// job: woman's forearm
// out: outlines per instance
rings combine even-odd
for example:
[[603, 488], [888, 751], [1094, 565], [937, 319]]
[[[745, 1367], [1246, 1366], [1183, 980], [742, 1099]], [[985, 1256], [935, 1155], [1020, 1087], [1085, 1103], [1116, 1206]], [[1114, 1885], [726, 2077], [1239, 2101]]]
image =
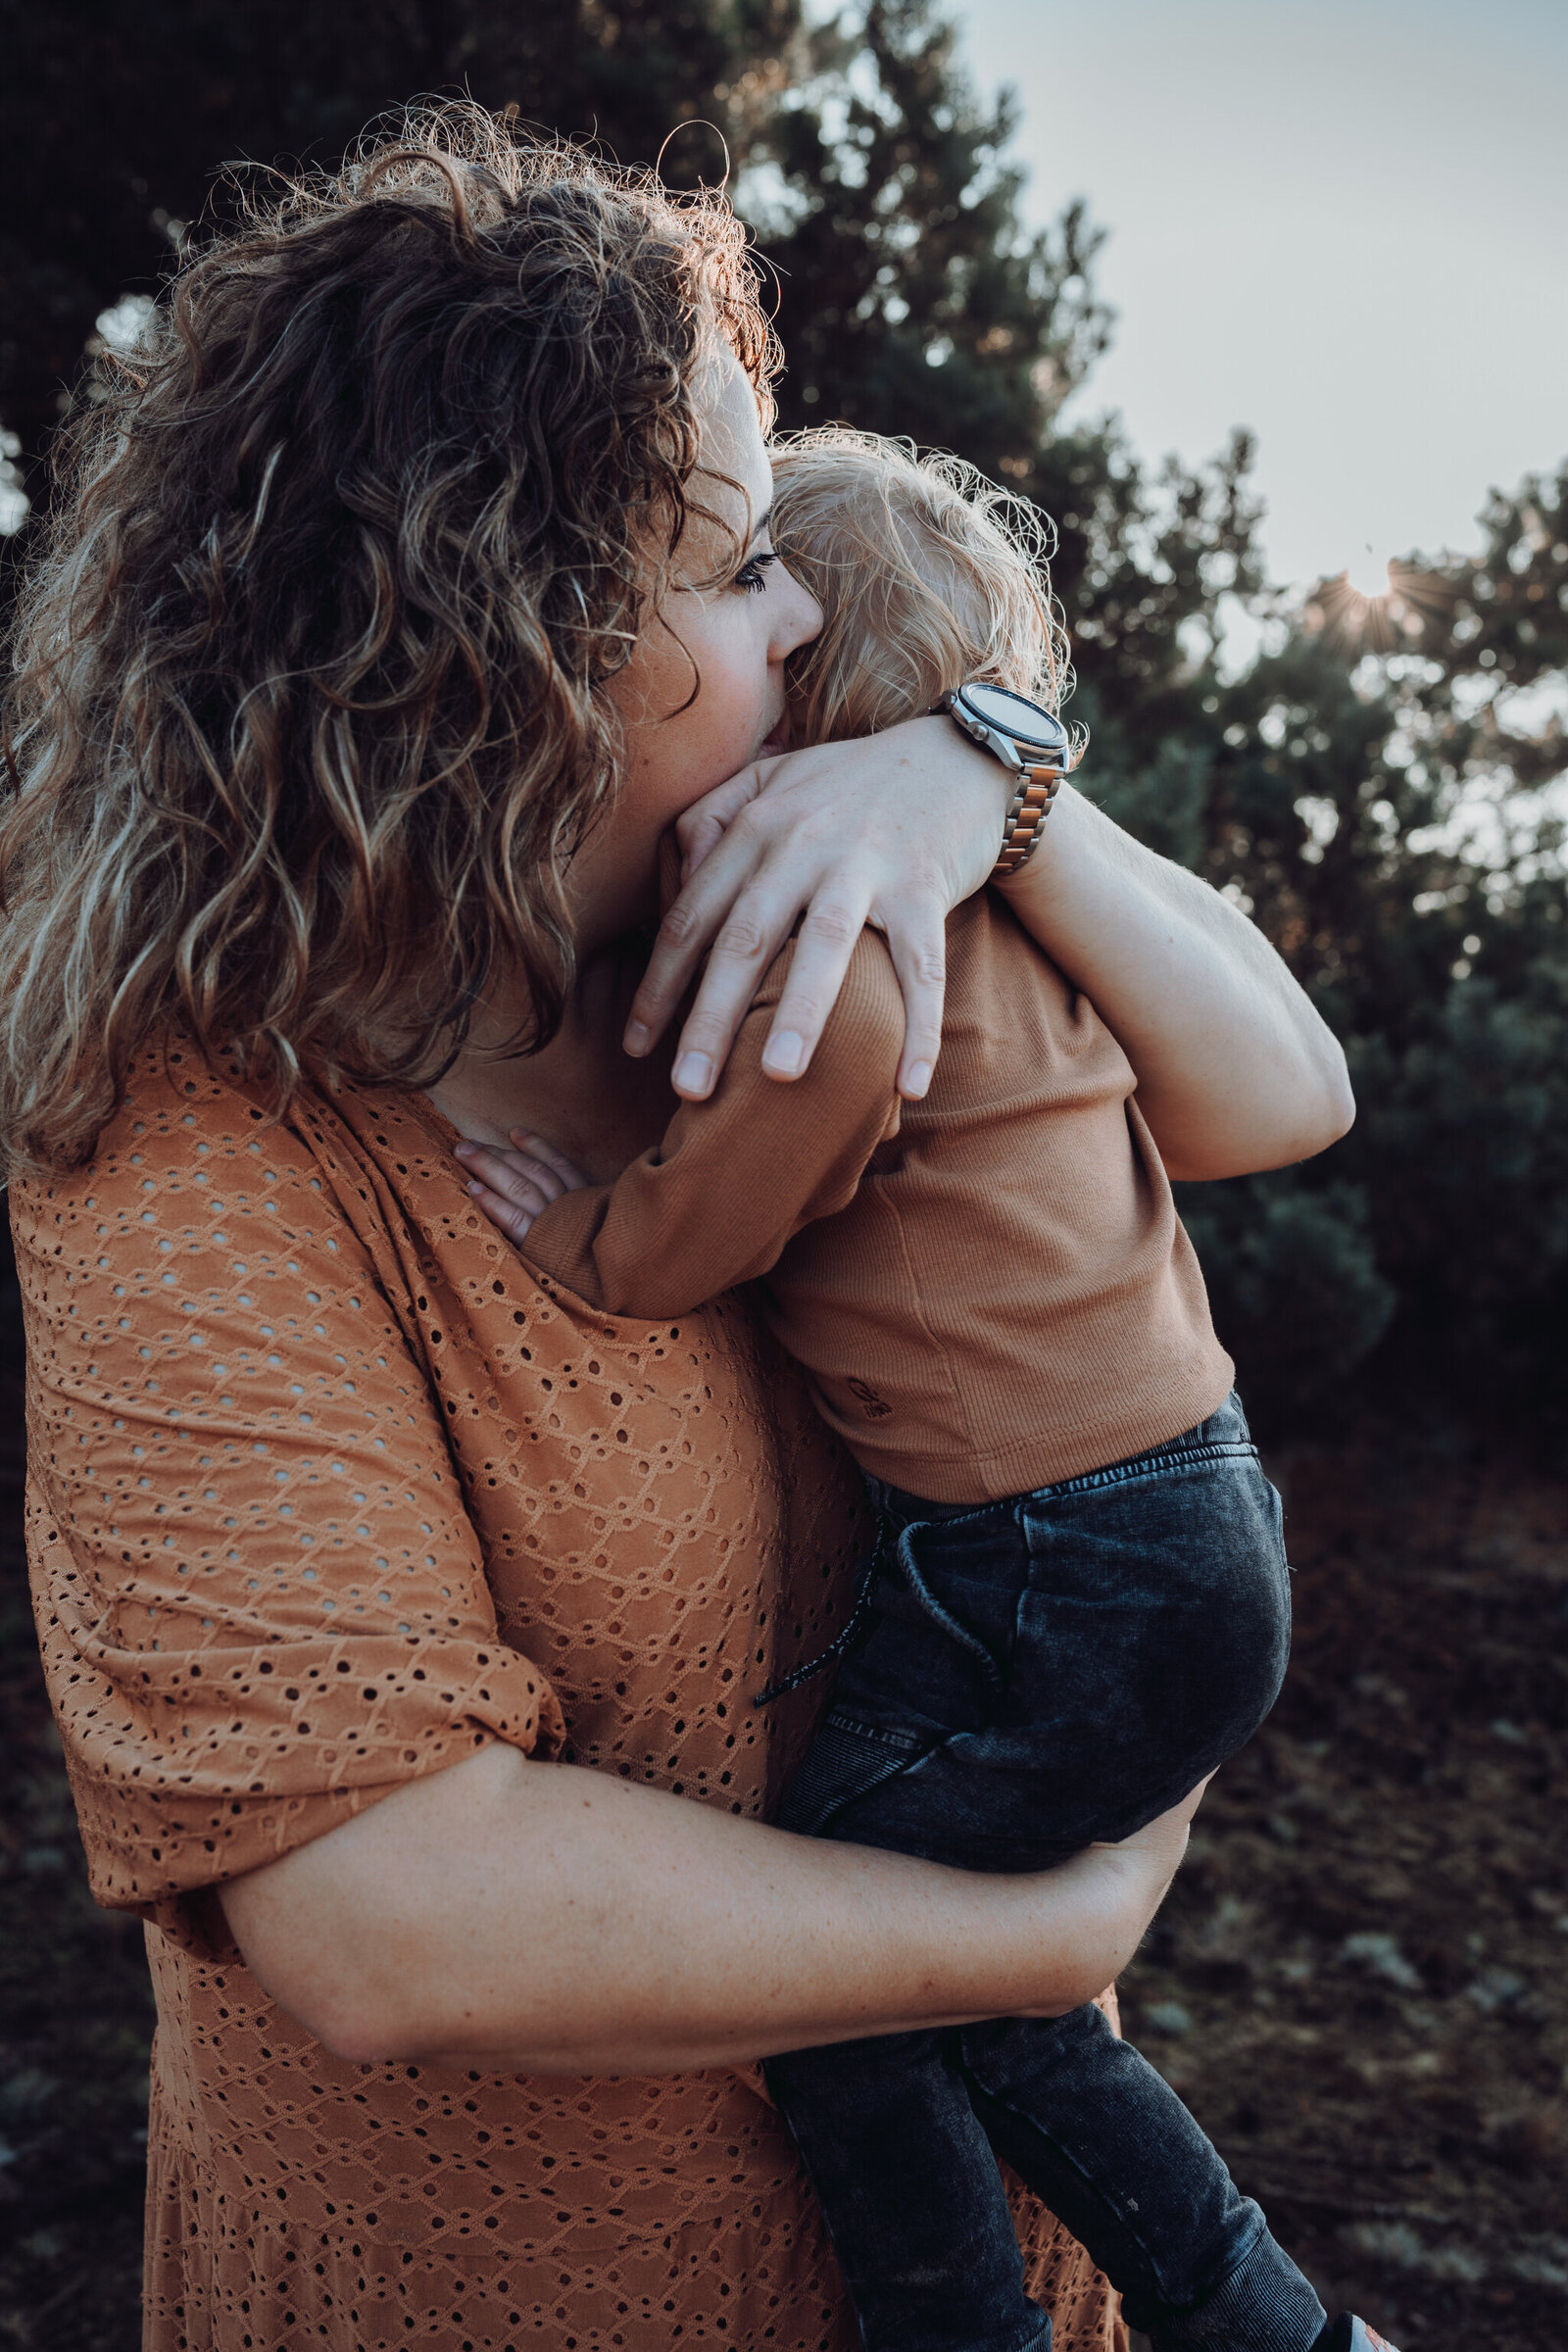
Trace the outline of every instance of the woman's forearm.
[[1217, 1178], [1287, 1164], [1324, 1149], [1348, 1129], [1354, 1110], [1342, 1049], [1258, 929], [1201, 880], [1132, 840], [1070, 786], [1062, 787], [1037, 853], [1015, 877], [999, 886], [1019, 918], [1072, 983], [1084, 991], [1125, 1050], [1138, 1077], [1138, 1102], [1173, 1177]]
[[1019, 2011], [1058, 2014], [1091, 1998], [1129, 1958], [1180, 1857], [1185, 1822], [1120, 1849], [1097, 1849], [1054, 1872], [1026, 1878], [979, 1877], [867, 1849], [799, 1838], [581, 1768], [536, 1762], [495, 1745], [456, 1767], [408, 1786], [333, 1832], [221, 1890], [227, 1920], [252, 1971], [277, 2001], [340, 2055], [546, 2073], [659, 2072], [739, 2062], [816, 2042]]

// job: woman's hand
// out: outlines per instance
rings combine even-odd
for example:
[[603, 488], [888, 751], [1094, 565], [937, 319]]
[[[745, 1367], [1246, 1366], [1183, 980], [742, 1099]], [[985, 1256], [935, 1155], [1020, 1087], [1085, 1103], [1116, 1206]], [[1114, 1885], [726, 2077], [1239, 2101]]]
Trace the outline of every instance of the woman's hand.
[[[1105, 1942], [1101, 1948], [1109, 1963], [1103, 1974], [1109, 1984], [1132, 1959], [1187, 1853], [1191, 1823], [1213, 1776], [1208, 1775], [1176, 1805], [1122, 1842], [1094, 1844], [1065, 1868], [1100, 1877]], [[1058, 1997], [1045, 2006], [1022, 2006], [1017, 2014], [1043, 2016], [1061, 2015], [1063, 2006]], [[1054, 1874], [1045, 1873], [1032, 1884], [1047, 1888]]]
[[907, 1024], [897, 1085], [907, 1100], [924, 1096], [940, 1049], [945, 976], [945, 925], [948, 912], [984, 884], [999, 848], [1009, 781], [1000, 762], [966, 742], [946, 717], [915, 719], [865, 741], [833, 744], [758, 762], [698, 802], [679, 819], [683, 888], [664, 918], [628, 1020], [624, 1046], [635, 1056], [652, 1051], [707, 954], [708, 963], [676, 1054], [672, 1083], [687, 1100], [709, 1096], [763, 972], [800, 920], [800, 947], [763, 1054], [768, 1074], [785, 1081], [804, 1074], [837, 996], [857, 939], [866, 922], [884, 932], [903, 991]]
[[454, 1149], [469, 1179], [467, 1190], [496, 1228], [519, 1246], [543, 1208], [566, 1192], [588, 1188], [590, 1179], [555, 1147], [534, 1131], [518, 1128], [511, 1131], [511, 1149], [463, 1140]]
[[[650, 1052], [707, 955], [709, 962], [678, 1042], [675, 1091], [696, 1101], [710, 1094], [763, 971], [801, 916], [801, 949], [770, 1032], [764, 1066], [782, 1080], [807, 1068], [863, 922], [885, 931], [906, 1000], [906, 1031], [897, 1083], [906, 1100], [925, 1094], [941, 1043], [946, 915], [990, 875], [1006, 802], [1007, 771], [942, 717], [914, 720], [875, 738], [761, 760], [693, 805], [678, 822], [684, 887], [666, 914], [625, 1030], [629, 1054]], [[1214, 1178], [1279, 1166], [1325, 1149], [1348, 1127], [1354, 1111], [1341, 1048], [1256, 926], [1200, 880], [1133, 840], [1068, 785], [1062, 787], [1035, 857], [1000, 889], [1022, 923], [1116, 1035], [1137, 1073], [1139, 1105], [1173, 1177]]]

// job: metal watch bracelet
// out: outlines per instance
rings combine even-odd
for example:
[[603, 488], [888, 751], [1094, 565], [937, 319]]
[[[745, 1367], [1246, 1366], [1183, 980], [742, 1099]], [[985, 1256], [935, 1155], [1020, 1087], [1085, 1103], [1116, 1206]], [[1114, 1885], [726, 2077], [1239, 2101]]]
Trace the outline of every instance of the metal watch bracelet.
[[1019, 872], [1037, 848], [1061, 782], [1063, 770], [1054, 765], [1022, 766], [1005, 813], [1001, 851], [989, 878], [995, 882]]

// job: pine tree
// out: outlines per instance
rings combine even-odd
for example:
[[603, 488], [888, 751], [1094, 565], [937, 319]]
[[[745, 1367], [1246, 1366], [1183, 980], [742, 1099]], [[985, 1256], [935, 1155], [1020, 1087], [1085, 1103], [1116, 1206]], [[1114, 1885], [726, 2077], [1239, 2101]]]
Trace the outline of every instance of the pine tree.
[[671, 181], [723, 175], [723, 140], [744, 149], [759, 109], [777, 92], [800, 28], [800, 0], [550, 0], [522, 9], [505, 0], [55, 0], [46, 8], [2, 0], [0, 17], [0, 292], [6, 320], [0, 348], [0, 422], [21, 440], [20, 470], [36, 490], [38, 460], [101, 314], [124, 294], [154, 294], [185, 225], [229, 206], [220, 166], [336, 161], [367, 123], [417, 95], [464, 90], [496, 109], [514, 103], [523, 121], [602, 142], [623, 161], [653, 161], [678, 126], [702, 116], [715, 127], [675, 136], [664, 161]]

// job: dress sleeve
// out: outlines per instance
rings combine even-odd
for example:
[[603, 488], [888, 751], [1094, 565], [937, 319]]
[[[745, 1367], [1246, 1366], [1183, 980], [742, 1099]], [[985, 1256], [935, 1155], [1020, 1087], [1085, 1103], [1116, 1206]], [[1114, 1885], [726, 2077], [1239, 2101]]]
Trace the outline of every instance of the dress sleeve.
[[662, 1319], [687, 1312], [739, 1283], [765, 1274], [802, 1226], [847, 1207], [877, 1145], [897, 1133], [899, 1110], [895, 1082], [904, 1036], [903, 1000], [885, 944], [868, 930], [857, 944], [841, 993], [805, 1077], [783, 1084], [764, 1074], [760, 1059], [796, 949], [791, 941], [776, 959], [739, 1032], [717, 1088], [708, 1102], [681, 1104], [660, 1144], [630, 1164], [613, 1184], [566, 1194], [543, 1210], [528, 1232], [522, 1254], [602, 1312]]
[[27, 1332], [28, 1547], [44, 1660], [97, 1900], [153, 1917], [184, 1940], [204, 1941], [199, 1891], [279, 1857], [412, 1779], [454, 1763], [493, 1740], [547, 1751], [562, 1734], [560, 1707], [539, 1669], [501, 1641], [476, 1533], [464, 1508], [435, 1398], [369, 1260], [297, 1134], [250, 1125], [242, 1097], [226, 1117], [119, 1119], [90, 1168], [45, 1185], [18, 1180], [11, 1207]]

